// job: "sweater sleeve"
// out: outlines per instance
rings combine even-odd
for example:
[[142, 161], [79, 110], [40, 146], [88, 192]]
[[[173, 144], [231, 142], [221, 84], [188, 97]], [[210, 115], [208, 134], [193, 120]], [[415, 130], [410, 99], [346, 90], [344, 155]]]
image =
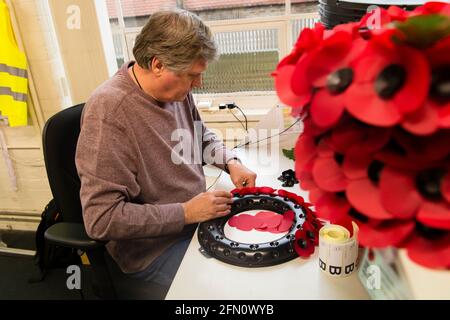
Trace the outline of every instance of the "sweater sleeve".
[[201, 123], [202, 137], [202, 143], [203, 161], [204, 163], [214, 165], [220, 169], [225, 170], [225, 164], [229, 161], [234, 158], [238, 158], [236, 154], [232, 151], [226, 148], [223, 142], [215, 133], [211, 131], [205, 126], [203, 121], [196, 107], [191, 95], [189, 95], [188, 98], [192, 108], [192, 112], [194, 121], [198, 121]]
[[93, 112], [84, 116], [76, 153], [76, 164], [81, 183], [80, 197], [83, 211], [83, 217], [87, 233], [91, 238], [101, 240], [121, 240], [163, 236], [181, 232], [185, 224], [183, 206], [179, 203], [160, 204], [140, 203], [131, 200], [141, 192], [136, 177], [136, 167], [133, 157], [133, 145], [129, 140], [129, 136], [119, 124], [104, 118]]

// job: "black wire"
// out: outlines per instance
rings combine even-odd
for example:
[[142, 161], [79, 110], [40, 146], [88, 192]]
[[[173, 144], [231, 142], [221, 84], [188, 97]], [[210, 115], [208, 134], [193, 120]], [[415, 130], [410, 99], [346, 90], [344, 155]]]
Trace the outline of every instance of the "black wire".
[[282, 135], [285, 132], [291, 128], [301, 120], [302, 120], [302, 118], [298, 118], [295, 122], [285, 129], [279, 133], [275, 135], [259, 140], [255, 141], [256, 142], [251, 142], [249, 141], [244, 144], [241, 145], [239, 144], [232, 148], [232, 150], [243, 147], [244, 146], [250, 145], [273, 138], [274, 137]]
[[235, 104], [233, 105], [241, 112], [244, 117], [245, 121], [245, 129], [248, 133], [248, 122], [247, 118], [245, 114], [240, 107]]
[[234, 112], [230, 110], [230, 112], [237, 121], [238, 119], [238, 121], [246, 132], [248, 133], [248, 131], [246, 127], [242, 121], [242, 120], [237, 117], [234, 113]]

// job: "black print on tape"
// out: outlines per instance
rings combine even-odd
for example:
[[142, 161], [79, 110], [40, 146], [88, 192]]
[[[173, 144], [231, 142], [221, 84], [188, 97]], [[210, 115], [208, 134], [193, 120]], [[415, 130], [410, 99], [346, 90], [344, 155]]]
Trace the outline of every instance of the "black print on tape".
[[345, 274], [347, 274], [351, 273], [354, 269], [354, 263], [350, 263], [352, 264], [346, 266], [345, 269]]
[[342, 267], [334, 266], [330, 265], [329, 268], [329, 270], [330, 274], [335, 275], [340, 275], [342, 270]]
[[319, 258], [319, 265], [321, 269], [325, 271], [326, 269], [326, 263], [324, 262]]

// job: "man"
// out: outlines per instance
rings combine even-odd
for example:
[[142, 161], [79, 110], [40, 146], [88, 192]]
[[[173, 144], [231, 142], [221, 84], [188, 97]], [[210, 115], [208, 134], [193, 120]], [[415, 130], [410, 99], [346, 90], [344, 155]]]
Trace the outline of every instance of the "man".
[[[106, 248], [122, 271], [134, 279], [141, 279], [161, 286], [167, 292], [198, 223], [226, 215], [231, 211], [232, 195], [225, 191], [205, 192], [205, 179], [202, 166], [203, 160], [227, 171], [236, 187], [255, 186], [256, 174], [241, 164], [234, 154], [226, 149], [222, 142], [203, 125], [190, 92], [193, 87], [201, 86], [203, 73], [209, 62], [216, 58], [217, 50], [210, 31], [198, 17], [184, 10], [155, 12], [137, 37], [133, 51], [136, 60], [125, 64], [114, 76], [95, 90], [84, 108], [76, 156], [76, 163], [81, 182], [80, 195], [87, 234], [94, 239], [109, 240]], [[180, 154], [173, 154], [179, 141], [173, 139], [174, 133], [182, 129], [184, 133], [182, 137], [194, 151], [193, 155], [185, 150]], [[213, 150], [212, 154], [201, 157], [201, 161], [195, 161], [195, 156], [206, 150]]]

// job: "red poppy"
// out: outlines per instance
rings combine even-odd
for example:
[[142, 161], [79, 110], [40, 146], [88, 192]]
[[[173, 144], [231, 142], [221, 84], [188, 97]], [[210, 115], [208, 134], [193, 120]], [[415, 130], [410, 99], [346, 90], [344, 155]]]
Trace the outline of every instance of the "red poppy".
[[289, 192], [285, 190], [280, 189], [279, 191], [278, 189], [278, 195], [284, 197], [286, 197], [293, 201], [295, 203], [300, 205], [304, 204], [304, 200], [303, 197], [299, 196], [294, 193]]
[[450, 154], [450, 131], [446, 130], [442, 130], [430, 136], [415, 136], [407, 133], [401, 130], [395, 130], [392, 135], [391, 140], [387, 146], [382, 150], [374, 155], [376, 159], [392, 167], [403, 170], [421, 170], [438, 165]]
[[302, 229], [306, 232], [308, 240], [315, 246], [317, 246], [319, 243], [319, 231], [322, 225], [321, 224], [315, 227], [313, 224], [308, 221], [305, 221], [302, 226]]
[[357, 122], [349, 117], [345, 117], [342, 122], [332, 129], [330, 139], [328, 142], [331, 148], [336, 152], [344, 154], [351, 148], [357, 145], [360, 153], [372, 153], [381, 149], [389, 140], [391, 135], [391, 131], [390, 129], [374, 127], [369, 127]]
[[380, 180], [381, 200], [384, 207], [397, 219], [415, 219], [424, 225], [433, 228], [450, 230], [450, 203], [446, 201], [441, 189], [444, 182], [445, 170], [433, 169], [418, 172], [394, 169], [387, 166], [381, 174]]
[[450, 4], [442, 2], [427, 2], [425, 4], [414, 9], [411, 14], [413, 16], [417, 15], [430, 14], [437, 14], [437, 13], [441, 14], [450, 15]]
[[[337, 123], [344, 111], [345, 99], [345, 92], [352, 82], [353, 78], [353, 72], [351, 68], [351, 63], [360, 53], [364, 47], [364, 40], [360, 39], [356, 40], [353, 39], [352, 33], [343, 29], [335, 32], [330, 36], [322, 41], [316, 49], [307, 54], [303, 60], [299, 61], [292, 76], [292, 91], [298, 96], [307, 98], [311, 100], [311, 106], [310, 110], [312, 119], [318, 127], [329, 127]], [[316, 90], [311, 99], [311, 90]]]
[[341, 165], [341, 159], [342, 155], [336, 155], [323, 138], [320, 142], [320, 150], [318, 150], [318, 155], [311, 164], [312, 164], [312, 171], [311, 171], [314, 181], [318, 187], [325, 191], [330, 192], [337, 192], [345, 190], [348, 182], [342, 170]]
[[426, 267], [433, 268], [450, 268], [450, 234], [440, 235], [442, 236], [432, 239], [428, 239], [417, 235], [413, 236], [406, 246], [407, 250], [408, 256], [411, 260], [417, 263]]
[[344, 195], [339, 197], [337, 193], [325, 193], [315, 202], [315, 207], [317, 215], [322, 219], [326, 220], [333, 224], [338, 224], [344, 226], [348, 228], [348, 230], [352, 230], [351, 223], [352, 218], [348, 214], [351, 208], [351, 206], [347, 200]]
[[230, 191], [232, 192], [230, 193], [242, 195], [241, 196], [249, 194], [275, 194], [276, 189], [274, 189], [270, 187], [245, 187], [241, 188], [236, 188]]
[[286, 65], [295, 65], [299, 59], [304, 53], [313, 49], [322, 41], [325, 28], [321, 23], [316, 23], [314, 28], [304, 28], [300, 34], [293, 48], [291, 53], [280, 61], [277, 67], [277, 69], [282, 67]]
[[403, 45], [397, 45], [388, 37], [383, 36], [384, 32], [379, 35], [371, 37], [365, 51], [354, 64], [354, 83], [347, 91], [346, 108], [357, 119], [368, 124], [378, 126], [392, 126], [400, 122], [404, 114], [415, 111], [422, 106], [428, 93], [428, 86], [430, 79], [429, 66], [424, 56], [419, 50]]
[[414, 231], [415, 225], [413, 221], [400, 221], [390, 220], [380, 224], [368, 223], [363, 223], [359, 224], [358, 240], [362, 246], [374, 248], [384, 248], [390, 246], [402, 247], [413, 233]]
[[450, 57], [450, 35], [438, 42], [431, 48], [426, 51], [427, 56], [431, 66], [432, 78], [430, 88], [430, 95], [422, 107], [416, 112], [406, 117], [402, 123], [404, 128], [412, 133], [419, 135], [426, 135], [434, 133], [439, 128], [450, 128], [450, 95], [449, 91]]
[[296, 231], [295, 235], [294, 248], [297, 253], [300, 257], [307, 258], [313, 254], [315, 250], [315, 247], [314, 242], [310, 241], [310, 240], [308, 236], [308, 231], [301, 229], [300, 229]]
[[[298, 64], [299, 60], [303, 61], [305, 57], [304, 53], [314, 48], [322, 41], [324, 29], [323, 25], [317, 23], [313, 29], [307, 28], [303, 29], [291, 53], [280, 61], [275, 72], [272, 74], [275, 78], [275, 88], [280, 99], [284, 103], [294, 108], [293, 111], [293, 115], [298, 115], [299, 109], [308, 103], [310, 99], [310, 94], [300, 96], [294, 93], [291, 86], [293, 73], [294, 73], [295, 67]], [[311, 88], [305, 83], [306, 88], [305, 91]]]

